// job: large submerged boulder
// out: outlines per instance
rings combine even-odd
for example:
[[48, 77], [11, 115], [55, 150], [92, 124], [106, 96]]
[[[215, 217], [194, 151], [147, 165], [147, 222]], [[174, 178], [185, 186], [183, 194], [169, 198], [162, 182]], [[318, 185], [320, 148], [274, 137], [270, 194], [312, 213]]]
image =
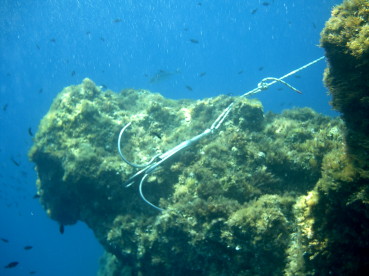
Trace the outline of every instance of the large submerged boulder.
[[[260, 102], [236, 97], [221, 96], [202, 100], [171, 100], [145, 90], [103, 91], [87, 78], [80, 85], [67, 87], [57, 96], [48, 112], [41, 122], [29, 155], [35, 164], [38, 176], [37, 185], [41, 203], [50, 217], [63, 225], [70, 225], [82, 220], [91, 228], [106, 251], [102, 259], [99, 275], [362, 275], [369, 271], [369, 140], [369, 100], [369, 44], [368, 35], [369, 1], [351, 0], [336, 7], [322, 34], [321, 44], [325, 48], [329, 66], [325, 73], [325, 82], [333, 97], [332, 106], [342, 114], [343, 121], [318, 114], [308, 108], [287, 110], [280, 114], [264, 113]], [[123, 135], [122, 150], [129, 161], [140, 164], [148, 162], [154, 155], [168, 150], [207, 129], [232, 101], [234, 107], [218, 130], [178, 154], [160, 167], [147, 178], [142, 188], [144, 195], [150, 202], [163, 209], [159, 211], [142, 200], [137, 183], [125, 188], [126, 180], [138, 170], [125, 163], [118, 154], [117, 141], [121, 128], [128, 123], [133, 122]]]
[[[320, 115], [307, 108], [289, 110], [280, 115], [265, 114], [259, 101], [223, 96], [202, 100], [170, 100], [144, 90], [125, 90], [120, 93], [102, 92], [90, 79], [85, 79], [82, 84], [65, 88], [54, 101], [49, 111], [41, 122], [30, 155], [31, 160], [35, 162], [38, 175], [37, 184], [41, 202], [50, 217], [65, 226], [82, 220], [91, 228], [108, 253], [104, 258], [105, 266], [100, 270], [101, 275], [278, 275], [302, 265], [299, 254], [301, 247], [296, 248], [300, 219], [295, 205], [301, 197], [305, 197], [314, 187], [321, 176], [324, 161], [335, 152], [343, 152], [340, 120]], [[235, 104], [229, 115], [217, 131], [180, 153], [150, 176], [144, 184], [143, 191], [147, 199], [164, 210], [160, 212], [147, 204], [140, 197], [137, 183], [127, 188], [123, 184], [136, 170], [121, 160], [117, 148], [117, 139], [121, 128], [128, 122], [133, 123], [125, 132], [122, 140], [122, 150], [129, 160], [136, 163], [144, 163], [157, 153], [168, 150], [181, 142], [203, 132], [233, 100]]]

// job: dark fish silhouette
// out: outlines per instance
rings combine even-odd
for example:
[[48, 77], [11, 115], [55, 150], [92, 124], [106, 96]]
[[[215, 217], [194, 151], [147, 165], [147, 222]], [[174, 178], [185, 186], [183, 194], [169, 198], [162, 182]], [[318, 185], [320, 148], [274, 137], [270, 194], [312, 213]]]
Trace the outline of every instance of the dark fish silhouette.
[[197, 44], [200, 42], [196, 39], [190, 39], [191, 44], [192, 43]]
[[34, 135], [32, 131], [31, 127], [29, 127], [28, 129], [28, 133], [32, 138]]
[[0, 240], [4, 242], [4, 243], [8, 243], [9, 241], [9, 240], [4, 238], [0, 238]]
[[38, 92], [39, 93], [41, 94], [43, 91], [43, 89], [41, 87]]
[[16, 267], [19, 263], [20, 262], [15, 261], [13, 262], [11, 262], [7, 264], [4, 268], [12, 268]]
[[24, 250], [29, 250], [33, 248], [33, 246], [24, 246]]
[[118, 18], [117, 18], [113, 20], [113, 23], [118, 23], [122, 22], [122, 19]]
[[184, 87], [190, 91], [193, 91], [193, 88], [191, 86], [187, 85]]
[[75, 76], [76, 72], [74, 70], [71, 72], [71, 76]]
[[259, 71], [261, 71], [265, 68], [261, 66], [261, 67], [258, 68]]
[[263, 2], [262, 5], [265, 6], [269, 6], [271, 4], [268, 2]]
[[33, 197], [33, 199], [41, 198], [40, 197], [40, 195], [39, 194], [35, 194]]
[[241, 70], [236, 74], [240, 74], [239, 75], [243, 73], [245, 71]]
[[8, 104], [4, 104], [2, 108], [4, 112], [5, 111], [6, 111], [8, 107]]
[[181, 72], [178, 70], [174, 71], [176, 72], [171, 72], [163, 70], [159, 70], [157, 73], [150, 78], [150, 83], [154, 83], [162, 81], [167, 79], [172, 76], [177, 74]]
[[206, 72], [201, 72], [199, 75], [199, 77], [202, 77], [206, 75]]
[[251, 14], [254, 15], [257, 11], [259, 9], [255, 9], [251, 11]]
[[50, 42], [55, 43], [57, 41], [55, 40], [57, 39], [53, 38], [49, 40]]
[[65, 225], [61, 224], [59, 226], [59, 231], [62, 235], [64, 232], [64, 226]]
[[14, 165], [16, 165], [18, 168], [20, 165], [20, 163], [16, 161], [12, 156], [10, 159]]

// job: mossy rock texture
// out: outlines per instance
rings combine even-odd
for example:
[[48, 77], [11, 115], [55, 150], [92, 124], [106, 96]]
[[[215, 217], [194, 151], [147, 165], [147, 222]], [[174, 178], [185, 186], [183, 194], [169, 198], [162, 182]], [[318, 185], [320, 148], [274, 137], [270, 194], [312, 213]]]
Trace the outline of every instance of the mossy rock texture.
[[[325, 50], [328, 61], [328, 67], [325, 71], [324, 80], [332, 96], [332, 106], [341, 113], [345, 125], [344, 130], [344, 144], [339, 145], [323, 157], [321, 169], [321, 177], [312, 191], [298, 200], [294, 207], [295, 216], [300, 230], [296, 237], [295, 250], [295, 257], [299, 249], [302, 257], [299, 262], [289, 267], [298, 275], [367, 275], [369, 270], [369, 118], [369, 0], [348, 0], [333, 9], [332, 15], [321, 34], [321, 44]], [[304, 270], [298, 270], [304, 262]], [[290, 256], [294, 255], [291, 251]]]
[[[222, 96], [201, 100], [171, 100], [145, 90], [102, 91], [88, 78], [82, 84], [65, 88], [55, 99], [49, 111], [42, 120], [29, 156], [35, 164], [38, 176], [37, 185], [41, 203], [51, 218], [64, 225], [71, 225], [81, 220], [90, 227], [106, 250], [99, 275], [294, 275], [307, 272], [305, 256], [318, 253], [306, 250], [312, 239], [313, 212], [312, 207], [318, 204], [316, 185], [325, 179], [329, 179], [330, 159], [344, 152], [341, 120], [320, 115], [308, 108], [287, 110], [281, 114], [264, 113], [260, 101], [236, 97]], [[162, 213], [142, 201], [138, 189], [138, 182], [127, 188], [124, 184], [136, 170], [121, 160], [117, 148], [118, 133], [125, 124], [132, 122], [122, 138], [122, 150], [129, 161], [141, 164], [149, 161], [152, 156], [169, 149], [209, 128], [214, 121], [231, 102], [235, 102], [233, 108], [218, 130], [178, 154], [149, 176], [143, 186], [143, 192], [148, 200], [163, 209]], [[350, 173], [341, 177], [351, 182]], [[338, 170], [339, 164], [334, 163], [332, 169]], [[323, 250], [321, 245], [310, 250]]]
[[348, 0], [333, 9], [332, 15], [321, 34], [321, 44], [325, 50], [329, 65], [325, 72], [324, 80], [332, 96], [332, 105], [337, 111], [341, 112], [347, 128], [346, 139], [348, 152], [357, 165], [368, 171], [369, 169], [369, 75], [369, 1], [365, 0]]

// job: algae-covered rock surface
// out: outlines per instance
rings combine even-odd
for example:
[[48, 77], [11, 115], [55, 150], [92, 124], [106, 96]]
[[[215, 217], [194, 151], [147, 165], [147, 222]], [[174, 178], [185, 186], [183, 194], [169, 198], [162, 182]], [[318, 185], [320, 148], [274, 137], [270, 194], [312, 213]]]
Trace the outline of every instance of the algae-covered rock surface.
[[[100, 275], [292, 275], [305, 272], [307, 258], [322, 246], [307, 251], [312, 238], [313, 222], [311, 207], [318, 203], [317, 192], [313, 191], [320, 179], [329, 177], [330, 166], [338, 169], [340, 162], [331, 164], [332, 158], [344, 152], [342, 122], [319, 114], [308, 108], [287, 110], [281, 114], [264, 113], [260, 101], [224, 96], [201, 100], [171, 100], [145, 90], [125, 90], [119, 93], [101, 90], [88, 78], [82, 84], [65, 88], [55, 99], [49, 111], [41, 121], [29, 158], [35, 163], [38, 176], [37, 185], [41, 203], [50, 217], [64, 225], [70, 225], [82, 220], [90, 227], [107, 252], [102, 260]], [[132, 125], [125, 131], [121, 142], [122, 150], [127, 159], [138, 164], [146, 163], [155, 155], [170, 149], [206, 130], [231, 102], [235, 102], [233, 108], [219, 129], [176, 155], [148, 176], [142, 187], [143, 193], [148, 200], [164, 210], [160, 212], [142, 200], [137, 183], [125, 188], [126, 180], [138, 170], [125, 163], [118, 154], [117, 141], [120, 129], [130, 121]]]
[[[202, 100], [171, 100], [149, 91], [128, 89], [118, 93], [103, 91], [87, 78], [79, 85], [67, 87], [56, 97], [49, 111], [42, 120], [28, 156], [35, 163], [38, 176], [37, 185], [41, 203], [50, 217], [62, 225], [71, 225], [79, 221], [87, 223], [105, 249], [98, 275], [345, 275], [366, 275], [369, 270], [369, 147], [368, 134], [369, 48], [368, 37], [369, 1], [350, 0], [335, 8], [322, 33], [321, 44], [325, 50], [329, 65], [325, 73], [325, 82], [332, 96], [332, 106], [342, 114], [342, 120], [321, 115], [308, 108], [286, 110], [281, 114], [264, 113], [261, 102], [237, 97], [221, 96]], [[122, 160], [118, 152], [118, 138], [121, 128], [130, 122], [122, 137], [121, 148], [128, 161], [143, 165], [154, 157], [205, 131], [232, 101], [233, 108], [218, 129], [164, 162], [146, 177], [139, 188], [140, 179], [126, 188], [127, 180], [140, 169], [132, 167]], [[143, 200], [142, 196], [161, 210], [152, 207]]]
[[348, 152], [355, 161], [357, 165], [369, 171], [369, 145], [368, 141], [369, 131], [369, 38], [369, 1], [365, 0], [349, 0], [334, 8], [332, 12], [332, 16], [326, 25], [321, 35], [321, 44], [325, 50], [329, 65], [325, 72], [325, 82], [332, 96], [332, 105], [336, 110], [341, 112], [346, 123], [347, 130], [346, 139], [348, 147]]
[[323, 157], [321, 176], [316, 186], [307, 196], [300, 199], [295, 206], [295, 212], [301, 232], [298, 244], [305, 257], [305, 268], [300, 275], [367, 275], [369, 270], [369, 119], [369, 0], [349, 0], [334, 8], [330, 19], [321, 34], [321, 44], [324, 48], [328, 62], [328, 67], [325, 72], [324, 80], [332, 96], [332, 106], [341, 113], [345, 125], [344, 138], [345, 143], [344, 147], [338, 147]]

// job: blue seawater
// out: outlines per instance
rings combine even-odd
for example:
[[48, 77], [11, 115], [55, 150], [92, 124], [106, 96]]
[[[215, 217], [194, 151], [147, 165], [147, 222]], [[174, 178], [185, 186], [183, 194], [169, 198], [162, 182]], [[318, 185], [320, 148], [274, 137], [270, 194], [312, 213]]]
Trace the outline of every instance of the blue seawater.
[[[279, 77], [323, 55], [323, 50], [318, 46], [320, 34], [333, 6], [342, 3], [336, 0], [255, 1], [241, 0], [151, 0], [94, 1], [90, 0], [0, 0], [0, 137], [0, 275], [95, 275], [98, 268], [98, 261], [103, 250], [86, 225], [79, 224], [65, 228], [65, 234], [59, 233], [59, 225], [48, 218], [38, 201], [34, 199], [36, 175], [27, 157], [27, 153], [32, 144], [32, 135], [36, 132], [39, 121], [48, 110], [53, 99], [63, 87], [80, 83], [86, 76], [107, 89], [118, 91], [125, 88], [144, 88], [174, 99], [185, 98], [197, 99], [225, 94], [240, 95], [254, 88], [265, 77]], [[285, 80], [304, 93], [299, 95], [279, 84], [255, 96], [262, 101], [265, 111], [279, 112], [287, 108], [308, 106], [319, 112], [332, 116], [337, 116], [328, 103], [330, 99], [322, 82], [323, 69], [327, 66], [323, 60]], [[18, 265], [12, 268], [4, 268], [8, 263], [17, 261]], [[33, 246], [28, 251], [23, 246]]]

